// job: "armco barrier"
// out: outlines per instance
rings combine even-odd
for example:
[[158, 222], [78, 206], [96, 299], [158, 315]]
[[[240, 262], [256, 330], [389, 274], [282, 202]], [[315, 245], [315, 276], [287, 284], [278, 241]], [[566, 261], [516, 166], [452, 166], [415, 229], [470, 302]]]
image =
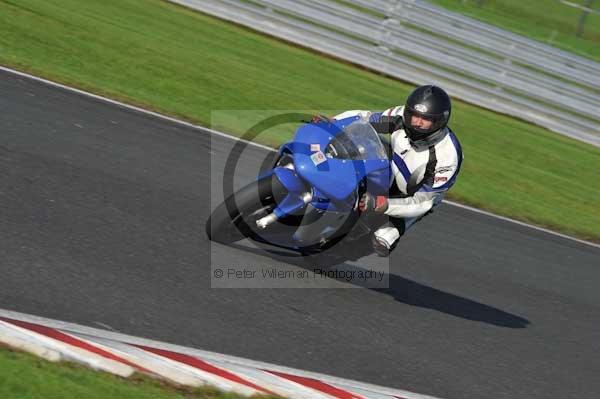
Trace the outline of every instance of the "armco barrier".
[[526, 120], [567, 136], [600, 146], [600, 64], [447, 11], [424, 2], [407, 0], [385, 1], [345, 0], [354, 7], [332, 0], [171, 0], [171, 1], [340, 58], [415, 84], [432, 83], [442, 86], [453, 96], [490, 109]]

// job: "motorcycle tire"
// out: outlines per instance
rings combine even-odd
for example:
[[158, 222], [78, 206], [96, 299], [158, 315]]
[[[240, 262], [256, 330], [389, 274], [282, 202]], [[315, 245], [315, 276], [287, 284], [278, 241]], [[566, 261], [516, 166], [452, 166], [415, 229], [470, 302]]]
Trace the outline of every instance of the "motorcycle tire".
[[206, 224], [206, 233], [209, 239], [226, 245], [245, 238], [254, 238], [256, 234], [256, 227], [250, 228], [259, 218], [266, 215], [274, 208], [277, 201], [285, 195], [285, 189], [274, 174], [251, 183], [231, 195], [213, 211]]

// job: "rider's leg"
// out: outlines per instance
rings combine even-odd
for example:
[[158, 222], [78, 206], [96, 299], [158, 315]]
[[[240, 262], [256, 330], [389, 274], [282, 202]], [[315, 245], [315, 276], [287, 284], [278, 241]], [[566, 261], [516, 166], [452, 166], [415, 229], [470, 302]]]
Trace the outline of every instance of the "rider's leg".
[[380, 256], [385, 257], [389, 256], [406, 230], [406, 223], [405, 219], [399, 218], [390, 218], [388, 222], [375, 231], [372, 236], [372, 243], [374, 251]]
[[413, 225], [432, 212], [431, 210], [420, 217], [412, 218], [396, 218], [390, 217], [387, 223], [386, 223], [373, 233], [372, 240], [373, 247], [377, 255], [387, 257], [392, 252], [402, 235]]

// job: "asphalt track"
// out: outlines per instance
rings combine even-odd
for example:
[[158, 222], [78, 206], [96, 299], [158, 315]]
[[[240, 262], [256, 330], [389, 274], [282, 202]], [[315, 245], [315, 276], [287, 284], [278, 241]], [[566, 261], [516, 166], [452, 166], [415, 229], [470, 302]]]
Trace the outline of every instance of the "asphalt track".
[[[600, 387], [600, 249], [467, 210], [444, 205], [405, 236], [390, 262], [389, 289], [369, 289], [334, 279], [300, 281], [295, 289], [211, 289], [211, 267], [235, 264], [303, 270], [282, 257], [249, 249], [208, 244], [203, 228], [211, 207], [211, 183], [216, 184], [233, 141], [0, 71], [0, 272], [0, 307], [179, 344], [447, 398], [567, 398], [596, 397]], [[267, 151], [252, 146], [237, 177], [242, 181], [254, 174]], [[370, 257], [357, 264], [361, 267], [383, 267], [382, 260]]]

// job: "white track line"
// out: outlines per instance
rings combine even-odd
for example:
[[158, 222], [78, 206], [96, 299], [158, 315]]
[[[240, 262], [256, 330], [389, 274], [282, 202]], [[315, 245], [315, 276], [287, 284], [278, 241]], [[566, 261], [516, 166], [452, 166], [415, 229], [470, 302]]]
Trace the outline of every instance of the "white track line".
[[600, 248], [600, 244], [576, 238], [568, 235], [544, 228], [499, 215], [462, 204], [447, 200], [444, 200], [443, 202], [450, 205], [484, 215], [522, 226], [553, 235], [561, 238], [566, 239], [597, 248]]
[[[43, 83], [55, 87], [89, 97], [124, 108], [152, 116], [178, 124], [222, 137], [237, 141], [241, 141], [253, 146], [261, 148], [270, 151], [276, 151], [272, 148], [264, 145], [249, 141], [221, 132], [212, 129], [197, 125], [138, 107], [120, 102], [115, 100], [58, 83], [26, 73], [6, 67], [0, 65], [0, 70]], [[574, 237], [551, 230], [495, 214], [465, 205], [450, 201], [445, 200], [444, 203], [467, 210], [494, 218], [513, 223], [562, 238], [600, 249], [600, 244], [578, 239]]]
[[114, 105], [141, 113], [149, 115], [178, 124], [198, 130], [226, 138], [244, 142], [251, 145], [262, 148], [269, 151], [274, 151], [274, 149], [270, 147], [238, 138], [212, 129], [197, 125], [178, 119], [174, 118], [152, 111], [115, 100], [55, 82], [19, 71], [0, 65], [0, 71], [10, 73], [36, 81], [71, 92], [96, 99], [97, 100], [109, 103]]

